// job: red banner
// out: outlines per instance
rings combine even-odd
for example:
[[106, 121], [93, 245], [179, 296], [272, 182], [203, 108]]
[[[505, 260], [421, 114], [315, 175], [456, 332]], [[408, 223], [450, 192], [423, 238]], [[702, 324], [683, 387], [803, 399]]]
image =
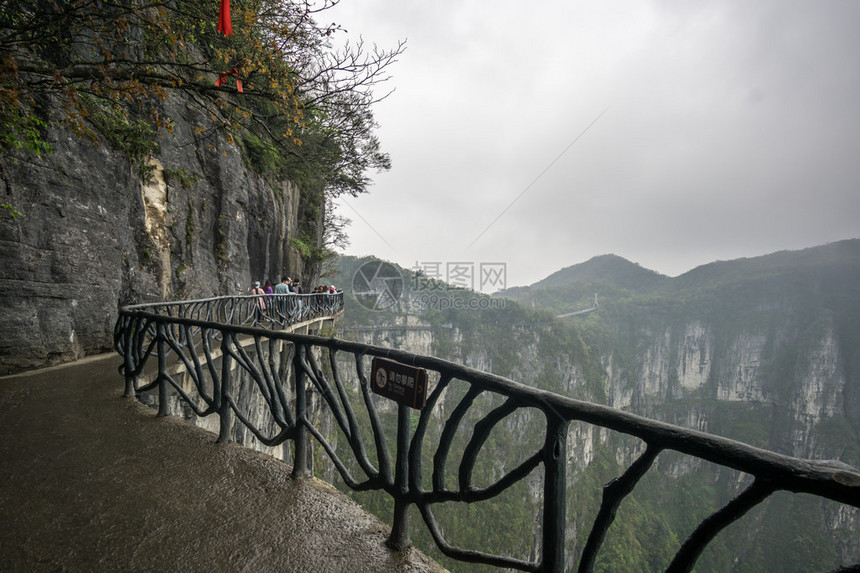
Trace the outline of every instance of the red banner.
[[223, 32], [224, 36], [233, 35], [232, 29], [230, 7], [229, 0], [221, 0], [219, 19], [218, 28], [218, 32]]

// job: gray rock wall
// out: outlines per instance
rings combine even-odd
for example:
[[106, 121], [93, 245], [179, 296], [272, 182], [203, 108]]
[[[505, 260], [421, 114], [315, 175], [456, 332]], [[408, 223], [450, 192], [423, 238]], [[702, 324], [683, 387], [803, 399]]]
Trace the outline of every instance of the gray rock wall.
[[164, 113], [175, 121], [173, 134], [161, 133], [158, 151], [150, 157], [144, 170], [104, 141], [99, 146], [59, 129], [46, 134], [54, 152], [39, 159], [29, 155], [0, 159], [0, 203], [11, 205], [22, 214], [14, 217], [5, 209], [0, 212], [0, 341], [0, 374], [66, 361], [111, 348], [113, 327], [119, 304], [246, 293], [254, 280], [277, 279], [283, 272], [298, 277], [303, 266], [299, 253], [289, 246], [289, 239], [298, 236], [299, 192], [295, 185], [269, 182], [248, 167], [238, 145], [229, 143], [222, 133], [194, 129], [209, 122], [184, 100], [172, 99], [164, 103]]
[[[633, 357], [626, 360], [626, 368], [619, 368], [611, 352], [597, 356], [604, 368], [603, 387], [608, 405], [690, 428], [730, 437], [785, 454], [811, 459], [840, 459], [856, 466], [856, 440], [847, 430], [851, 414], [843, 397], [849, 384], [839, 359], [844, 350], [838, 342], [834, 323], [822, 319], [815, 328], [792, 330], [782, 325], [772, 330], [743, 327], [723, 332], [703, 320], [693, 320], [650, 330]], [[611, 454], [619, 468], [627, 468], [644, 450], [644, 443], [589, 424], [573, 422], [567, 438], [568, 500], [567, 545], [565, 569], [574, 569], [593, 519], [579, 496], [594, 496], [593, 477], [607, 461], [606, 452]], [[470, 342], [460, 330], [378, 330], [354, 333], [354, 338], [363, 342], [389, 345], [402, 350], [427, 354], [440, 336], [454, 340], [452, 355], [441, 356], [482, 370], [499, 371], [488, 348], [499, 343], [495, 338], [484, 347]], [[529, 385], [541, 386], [549, 367], [560, 369], [564, 395], [598, 402], [581, 369], [567, 356], [542, 353], [540, 341], [547, 334], [536, 328], [522, 338], [511, 378]], [[744, 474], [712, 465], [691, 456], [660, 455], [653, 471], [662, 477], [641, 488], [662, 487], [680, 494], [691, 484], [708, 484], [726, 498], [737, 495], [749, 482]], [[856, 561], [860, 552], [855, 533], [860, 523], [860, 510], [814, 502], [803, 515], [793, 515], [785, 521], [809, 524], [815, 535], [822, 535], [821, 523], [827, 523], [827, 534], [835, 538], [835, 558], [844, 564]], [[773, 523], [782, 519], [779, 506], [767, 506], [757, 518], [745, 521], [728, 545], [742, 556], [761, 543], [771, 543], [785, 532]], [[506, 419], [505, 430], [521, 448], [534, 436], [528, 416], [519, 412]], [[520, 460], [515, 452], [493, 452], [494, 480]], [[787, 352], [793, 356], [790, 371], [775, 367], [776, 360]], [[445, 392], [439, 403], [450, 409], [457, 404]], [[661, 516], [684, 536], [690, 534], [669, 517]], [[530, 489], [532, 504], [539, 503], [540, 491]], [[819, 559], [828, 553], [818, 548], [810, 553]], [[532, 535], [539, 535], [539, 524], [535, 524]], [[702, 486], [697, 495], [708, 490]]]

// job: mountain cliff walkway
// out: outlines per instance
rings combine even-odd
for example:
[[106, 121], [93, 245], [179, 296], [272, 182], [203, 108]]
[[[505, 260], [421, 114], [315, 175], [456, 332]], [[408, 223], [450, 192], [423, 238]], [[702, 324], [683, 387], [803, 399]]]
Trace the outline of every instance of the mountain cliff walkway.
[[[253, 299], [246, 297], [123, 307], [115, 329], [115, 347], [122, 357], [126, 396], [153, 395], [161, 416], [178, 411], [211, 421], [219, 443], [237, 440], [280, 451], [290, 457], [294, 479], [313, 475], [315, 462], [354, 491], [375, 492], [389, 497], [394, 509], [388, 546], [399, 550], [410, 546], [409, 509], [416, 510], [439, 550], [452, 559], [530, 571], [562, 571], [578, 561], [578, 571], [592, 571], [618, 508], [665, 452], [676, 452], [740, 472], [738, 496], [702, 519], [666, 566], [667, 571], [691, 571], [701, 553], [720, 532], [776, 492], [806, 493], [846, 505], [849, 513], [860, 507], [860, 471], [839, 462], [804, 460], [766, 451], [729, 439], [652, 420], [601, 405], [574, 400], [444, 360], [360, 343], [280, 330], [290, 314], [277, 299], [267, 306], [269, 314], [252, 312]], [[599, 510], [578, 556], [566, 554], [568, 466], [575, 463], [567, 442], [571, 423], [617, 432], [639, 440], [635, 460], [604, 488]], [[482, 504], [523, 483], [538, 484], [540, 500], [534, 517], [535, 531], [517, 531], [515, 535], [537, 540], [527, 555], [518, 556], [459, 546], [447, 537], [435, 514], [450, 504]], [[530, 433], [538, 441], [519, 443], [516, 460], [479, 479], [480, 468], [491, 444], [508, 426], [536, 422]], [[172, 374], [170, 363], [184, 365], [182, 377]]]
[[442, 569], [417, 550], [391, 551], [385, 544], [387, 528], [345, 496], [317, 478], [292, 479], [287, 464], [235, 444], [215, 444], [212, 434], [175, 417], [156, 417], [154, 411], [135, 400], [123, 399], [124, 377], [117, 373], [118, 357], [113, 352], [61, 366], [0, 378], [0, 572], [182, 571], [208, 573], [212, 571], [376, 571], [430, 572]]
[[[652, 420], [601, 405], [579, 401], [436, 358], [291, 330], [291, 316], [308, 320], [337, 314], [343, 299], [318, 299], [319, 309], [309, 312], [303, 300], [266, 299], [262, 310], [259, 297], [224, 298], [133, 306], [121, 309], [115, 331], [115, 348], [122, 358], [123, 395], [149, 399], [158, 407], [156, 418], [142, 416], [136, 401], [116, 402], [115, 375], [83, 392], [73, 383], [70, 396], [55, 398], [53, 415], [40, 416], [38, 405], [27, 410], [28, 384], [0, 386], [0, 407], [6, 421], [2, 452], [23, 460], [30, 456], [49, 458], [11, 472], [22, 491], [3, 489], [3, 511], [16, 504], [48, 524], [48, 533], [4, 516], [4, 550], [41, 538], [44, 557], [23, 548], [18, 558], [56, 570], [61, 549], [53, 533], [71, 531], [78, 536], [75, 550], [101, 564], [112, 563], [107, 545], [123, 545], [129, 570], [226, 561], [206, 569], [367, 570], [431, 570], [434, 565], [410, 548], [410, 511], [417, 512], [439, 550], [452, 559], [530, 571], [593, 570], [618, 508], [664, 453], [678, 452], [741, 473], [738, 495], [697, 522], [665, 567], [666, 571], [691, 571], [701, 553], [720, 532], [776, 492], [806, 493], [844, 505], [847, 515], [860, 508], [860, 471], [839, 462], [796, 459], [721, 437]], [[639, 443], [632, 463], [603, 488], [601, 503], [588, 534], [575, 554], [567, 548], [568, 467], [576, 463], [567, 440], [587, 426], [633, 437]], [[457, 546], [437, 519], [449, 504], [478, 506], [524, 484], [537, 492], [533, 531], [516, 530], [515, 535], [536, 542], [525, 555]], [[356, 509], [356, 518], [324, 501], [315, 501], [326, 487], [309, 476], [327, 471], [351, 489], [388, 496], [394, 511], [389, 531]], [[518, 442], [515, 461], [479, 479], [488, 448], [516, 424], [530, 424], [531, 441]], [[169, 418], [172, 413], [210, 422], [214, 434], [194, 434], [197, 445], [179, 448], [181, 422]], [[307, 535], [309, 558], [322, 560], [323, 565], [268, 567], [264, 561], [286, 558]], [[76, 416], [91, 422], [108, 415], [120, 418], [103, 430], [67, 428], [66, 420]], [[49, 494], [55, 499], [39, 506], [40, 483], [64, 472], [70, 477]], [[357, 564], [335, 561], [364, 543], [376, 553]], [[236, 441], [283, 454], [289, 465], [231, 445]], [[84, 517], [50, 518], [63, 503], [75, 503]], [[24, 442], [9, 435], [28, 427], [39, 429]], [[114, 479], [116, 468], [137, 467], [130, 479]], [[54, 392], [47, 380], [38, 391], [44, 401]], [[831, 570], [855, 570], [860, 565], [846, 566], [836, 559]], [[137, 521], [111, 522], [119, 514], [136, 516]], [[246, 550], [245, 537], [265, 540]], [[192, 523], [180, 521], [198, 513], [203, 517]], [[135, 414], [143, 426], [121, 417]], [[48, 454], [42, 454], [41, 443], [53, 444]], [[108, 501], [99, 497], [110, 490], [116, 493]], [[251, 472], [262, 465], [273, 474]]]

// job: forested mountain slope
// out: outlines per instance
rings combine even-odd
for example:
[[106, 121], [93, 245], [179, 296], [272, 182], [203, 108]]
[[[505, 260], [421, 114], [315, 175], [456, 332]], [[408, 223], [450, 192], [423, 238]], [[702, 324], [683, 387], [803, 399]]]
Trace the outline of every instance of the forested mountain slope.
[[[860, 241], [847, 241], [797, 252], [706, 265], [677, 278], [662, 277], [616, 257], [603, 257], [555, 274], [554, 287], [510, 289], [503, 295], [519, 299], [495, 297], [482, 308], [428, 308], [406, 302], [423, 299], [419, 280], [402, 268], [404, 290], [398, 305], [383, 311], [366, 309], [348, 294], [354, 273], [366, 260], [343, 258], [337, 283], [347, 288], [347, 310], [341, 335], [449, 359], [569, 396], [602, 403], [653, 418], [728, 437], [785, 454], [804, 458], [835, 459], [860, 467], [860, 441], [858, 434], [860, 380], [856, 373], [860, 303]], [[746, 476], [687, 457], [664, 453], [646, 479], [644, 487], [623, 504], [604, 553], [598, 560], [598, 570], [664, 570], [668, 559], [702, 516], [730, 500], [747, 482]], [[860, 559], [860, 544], [850, 532], [858, 527], [858, 513], [802, 496], [779, 495], [718, 537], [701, 558], [696, 571], [793, 571], [826, 570]], [[602, 485], [622, 473], [642, 445], [623, 436], [576, 425], [569, 436], [569, 559], [576, 559], [594, 514]], [[479, 545], [497, 543], [513, 552], [529, 552], [521, 533], [485, 532], [467, 518], [452, 518], [445, 528]], [[497, 443], [493, 456], [504, 468], [530, 440], [528, 421], [522, 421], [507, 445]], [[511, 503], [482, 519], [521, 521], [524, 510]], [[596, 292], [599, 303], [597, 311], [565, 319], [553, 319], [553, 315], [591, 306]], [[486, 298], [470, 291], [442, 291], [436, 297]]]
[[[549, 288], [527, 288], [513, 293], [521, 303], [559, 312], [588, 304], [596, 292], [600, 305], [598, 312], [567, 319], [600, 355], [606, 371], [611, 405], [634, 409], [644, 414], [678, 421], [679, 409], [665, 408], [675, 400], [717, 400], [722, 402], [754, 404], [767, 410], [759, 415], [788, 431], [739, 437], [766, 447], [805, 457], [850, 455], [849, 463], [857, 464], [860, 411], [860, 240], [851, 240], [793, 252], [782, 252], [756, 258], [712, 263], [660, 283], [620, 284], [607, 275], [570, 274], [567, 284]], [[843, 450], [824, 447], [814, 437], [812, 427], [824, 421], [839, 428], [819, 428], [844, 438]], [[737, 434], [731, 423], [711, 429]], [[688, 417], [687, 423], [702, 423]], [[692, 411], [680, 408], [690, 417]]]

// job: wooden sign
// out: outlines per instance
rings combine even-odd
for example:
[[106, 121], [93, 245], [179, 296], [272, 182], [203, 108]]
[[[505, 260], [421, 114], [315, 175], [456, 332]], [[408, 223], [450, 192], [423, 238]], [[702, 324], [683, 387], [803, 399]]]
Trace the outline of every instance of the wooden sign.
[[372, 362], [370, 386], [373, 392], [415, 409], [423, 409], [426, 403], [427, 378], [426, 369], [418, 368], [380, 357], [374, 357]]

